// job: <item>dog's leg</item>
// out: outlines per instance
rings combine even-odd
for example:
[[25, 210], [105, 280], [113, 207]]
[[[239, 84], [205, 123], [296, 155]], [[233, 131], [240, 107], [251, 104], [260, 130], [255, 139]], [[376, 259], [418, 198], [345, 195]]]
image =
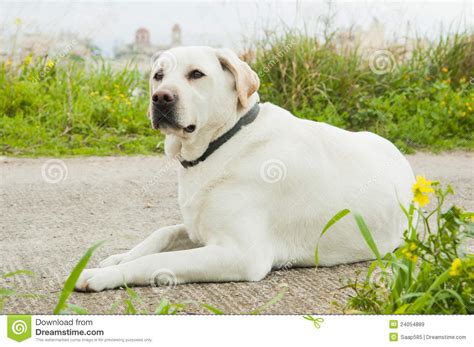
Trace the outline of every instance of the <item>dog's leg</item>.
[[166, 274], [168, 282], [175, 284], [181, 283], [198, 282], [243, 281], [257, 281], [262, 279], [271, 269], [272, 262], [270, 258], [263, 256], [264, 252], [246, 254], [233, 247], [227, 247], [215, 245], [209, 245], [203, 247], [186, 250], [167, 252], [147, 255], [129, 262], [109, 267], [84, 270], [75, 286], [76, 290], [100, 291], [119, 287], [125, 284], [130, 285], [156, 285], [160, 280], [162, 274]]
[[125, 263], [146, 255], [174, 250], [180, 250], [194, 248], [198, 246], [190, 240], [184, 224], [177, 225], [161, 228], [152, 233], [152, 234], [143, 241], [129, 251], [124, 253], [112, 255], [101, 262], [99, 267], [105, 267]]

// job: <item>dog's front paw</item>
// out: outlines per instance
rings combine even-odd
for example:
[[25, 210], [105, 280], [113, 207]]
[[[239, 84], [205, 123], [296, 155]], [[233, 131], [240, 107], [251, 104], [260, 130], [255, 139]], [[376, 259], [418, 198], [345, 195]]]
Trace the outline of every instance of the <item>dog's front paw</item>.
[[124, 279], [121, 271], [114, 267], [110, 267], [106, 268], [100, 268], [86, 269], [82, 272], [77, 281], [75, 285], [75, 290], [80, 291], [86, 291], [99, 292], [106, 289], [113, 289], [123, 285]]
[[120, 264], [123, 260], [127, 257], [128, 253], [122, 253], [118, 254], [112, 255], [100, 262], [99, 266], [103, 268], [103, 267], [107, 267]]

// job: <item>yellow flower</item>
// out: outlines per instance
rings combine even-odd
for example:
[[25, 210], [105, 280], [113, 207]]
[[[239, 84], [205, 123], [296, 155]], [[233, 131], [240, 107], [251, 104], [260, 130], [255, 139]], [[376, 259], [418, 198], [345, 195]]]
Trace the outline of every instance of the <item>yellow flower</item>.
[[22, 22], [21, 18], [17, 17], [15, 20], [15, 25], [19, 26], [20, 24], [21, 26]]
[[[411, 261], [415, 263], [418, 261], [418, 256], [409, 251], [408, 249], [404, 248], [403, 250], [402, 248], [402, 253]], [[413, 249], [412, 249], [412, 245], [415, 245], [415, 249], [416, 249], [416, 245], [412, 243], [410, 246], [410, 249], [415, 250]]]
[[419, 192], [424, 193], [429, 193], [434, 192], [434, 190], [431, 186], [432, 182], [431, 180], [427, 180], [424, 176], [418, 175], [417, 174], [415, 183], [413, 186], [413, 192], [415, 193], [419, 191]]
[[48, 60], [46, 64], [46, 67], [50, 69], [54, 67], [55, 65], [55, 64], [54, 60]]
[[415, 250], [417, 249], [417, 245], [415, 243], [411, 243], [410, 246], [410, 250], [414, 251]]
[[434, 190], [431, 186], [432, 182], [430, 180], [426, 180], [425, 176], [417, 175], [416, 178], [416, 182], [413, 184], [412, 189], [414, 196], [413, 201], [418, 203], [421, 207], [429, 203], [429, 201], [428, 194], [434, 192]]
[[454, 259], [451, 265], [451, 267], [449, 273], [452, 276], [458, 276], [460, 273], [460, 268], [462, 264], [462, 262], [459, 258], [455, 258], [457, 259]]
[[469, 106], [468, 109], [469, 112], [472, 112], [473, 111], [472, 107]]
[[426, 205], [429, 204], [430, 201], [427, 195], [421, 194], [417, 194], [419, 195], [415, 195], [413, 201], [419, 204], [421, 207]]
[[110, 101], [111, 100], [113, 99], [109, 96], [107, 95], [104, 96], [105, 99]]
[[444, 67], [440, 70], [444, 73], [447, 73], [449, 71], [447, 67]]
[[31, 54], [29, 55], [24, 59], [23, 64], [26, 66], [30, 64], [32, 60], [32, 56]]

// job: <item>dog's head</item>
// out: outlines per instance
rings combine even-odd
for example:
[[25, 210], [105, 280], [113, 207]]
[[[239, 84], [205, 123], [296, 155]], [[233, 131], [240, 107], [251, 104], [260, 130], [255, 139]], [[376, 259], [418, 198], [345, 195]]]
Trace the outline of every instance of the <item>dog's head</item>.
[[164, 52], [154, 62], [150, 77], [150, 101], [148, 114], [153, 128], [162, 130], [166, 135], [173, 135], [183, 141], [194, 142], [193, 139], [210, 137], [230, 120], [234, 120], [239, 111], [250, 106], [249, 99], [257, 90], [259, 86], [259, 80], [257, 75], [246, 63], [242, 61], [231, 50], [197, 46], [195, 47], [177, 47]]

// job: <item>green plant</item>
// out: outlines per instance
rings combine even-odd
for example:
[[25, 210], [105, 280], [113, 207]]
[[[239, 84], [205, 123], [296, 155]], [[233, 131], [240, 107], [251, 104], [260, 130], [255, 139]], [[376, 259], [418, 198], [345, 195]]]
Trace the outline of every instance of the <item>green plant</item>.
[[315, 250], [315, 257], [314, 255], [315, 265], [318, 266], [319, 264], [319, 241], [324, 235], [331, 227], [333, 225], [338, 221], [351, 212], [349, 211], [351, 210], [345, 209], [340, 211], [333, 217], [330, 220], [325, 226], [322, 231], [318, 239], [318, 241]]
[[181, 311], [186, 308], [189, 303], [188, 302], [176, 303], [171, 303], [167, 298], [162, 298], [158, 304], [154, 312], [150, 312], [146, 307], [138, 293], [133, 289], [126, 286], [127, 299], [126, 297], [123, 302], [125, 308], [123, 314], [149, 314], [151, 313], [159, 315], [173, 315], [177, 314]]
[[366, 57], [354, 48], [344, 52], [335, 40], [334, 35], [330, 35], [322, 42], [304, 33], [288, 31], [282, 35], [271, 35], [257, 43], [257, 54], [253, 67], [260, 77], [261, 83], [260, 93], [262, 100], [270, 101], [291, 111], [299, 117], [328, 123], [353, 131], [368, 130], [387, 138], [406, 151], [419, 148], [446, 149], [459, 147], [474, 149], [474, 119], [473, 115], [474, 95], [474, 85], [470, 80], [474, 75], [474, 36], [470, 32], [440, 38], [433, 43], [417, 45], [409, 55], [397, 53], [397, 47], [388, 47], [387, 51], [393, 57], [391, 70], [383, 74], [375, 74], [370, 67], [371, 51]]
[[[66, 302], [74, 290], [74, 286], [80, 275], [87, 265], [94, 252], [103, 242], [99, 242], [88, 249], [73, 269], [67, 279], [62, 290], [57, 304], [54, 310], [54, 314], [67, 314], [71, 313], [76, 314], [90, 314], [89, 310], [81, 306]], [[127, 296], [122, 303], [124, 307], [123, 314], [149, 314], [150, 312], [144, 307], [143, 302], [137, 292], [131, 288], [125, 286]], [[185, 303], [171, 303], [166, 299], [162, 299], [159, 303], [154, 313], [157, 314], [176, 314], [187, 306]], [[116, 303], [111, 306], [110, 313], [112, 314], [116, 314], [120, 303]], [[11, 275], [11, 274], [7, 274], [4, 276]]]
[[147, 117], [147, 78], [135, 69], [129, 66], [119, 70], [113, 70], [109, 64], [101, 60], [87, 63], [66, 58], [58, 62], [37, 58], [28, 57], [21, 62], [13, 63], [8, 61], [0, 63], [0, 84], [2, 88], [0, 95], [0, 134], [3, 154], [22, 156], [98, 155], [152, 153], [158, 151], [156, 146], [163, 139], [160, 133], [152, 130]]
[[[408, 56], [397, 52], [397, 47], [388, 47], [394, 56], [394, 67], [390, 72], [380, 75], [371, 71], [368, 57], [355, 50], [344, 51], [339, 48], [334, 34], [328, 33], [324, 42], [317, 39], [317, 35], [288, 30], [283, 35], [272, 34], [256, 43], [256, 59], [250, 63], [260, 77], [261, 85], [259, 91], [262, 101], [270, 101], [293, 112], [297, 117], [325, 122], [353, 131], [369, 130], [387, 138], [404, 151], [423, 148], [435, 150], [457, 148], [474, 149], [474, 58], [474, 38], [472, 32], [440, 37], [427, 45], [417, 45]], [[103, 60], [97, 59], [88, 63], [67, 57], [56, 61], [38, 57], [26, 57], [22, 62], [0, 61], [0, 132], [2, 154], [17, 156], [44, 156], [150, 154], [163, 151], [156, 145], [164, 139], [159, 132], [152, 130], [146, 115], [148, 102], [148, 76], [130, 65], [118, 70]]]
[[68, 313], [66, 312], [71, 311], [77, 314], [85, 313], [86, 311], [81, 307], [74, 305], [68, 304], [67, 300], [73, 291], [76, 283], [80, 275], [87, 265], [93, 253], [103, 242], [99, 242], [88, 249], [73, 269], [67, 279], [61, 292], [60, 297], [56, 306], [53, 312], [55, 314]]
[[[474, 255], [468, 252], [468, 246], [474, 235], [473, 213], [463, 211], [454, 205], [443, 211], [443, 206], [446, 196], [453, 193], [451, 187], [444, 188], [437, 182], [433, 183], [418, 175], [414, 188], [414, 201], [407, 210], [401, 206], [408, 220], [408, 227], [404, 234], [404, 244], [394, 252], [381, 256], [361, 215], [354, 215], [359, 229], [377, 259], [370, 266], [365, 277], [347, 281], [343, 289], [349, 288], [354, 292], [345, 304], [335, 303], [337, 307], [347, 313], [398, 314], [474, 314], [474, 299], [472, 291], [474, 287]], [[433, 192], [436, 199], [435, 207], [425, 215], [421, 207], [429, 203], [429, 196]]]
[[[224, 314], [223, 311], [209, 304], [189, 300], [184, 302], [172, 303], [167, 298], [162, 298], [153, 312], [150, 312], [137, 292], [124, 284], [127, 296], [122, 300], [116, 302], [110, 307], [109, 314], [145, 314], [174, 315], [179, 313], [185, 309], [188, 305], [197, 305], [205, 309], [214, 314]], [[103, 242], [99, 242], [88, 249], [73, 269], [67, 279], [62, 290], [57, 304], [54, 310], [54, 314], [90, 314], [89, 310], [83, 307], [66, 302], [74, 290], [74, 286], [80, 275], [87, 265], [94, 252]], [[288, 290], [288, 286], [284, 283], [281, 290], [272, 299], [248, 313], [249, 314], [260, 314], [283, 298]], [[23, 273], [29, 274], [28, 270], [21, 270], [13, 273], [5, 274], [4, 278]], [[0, 290], [0, 299], [2, 299], [2, 290]], [[11, 295], [9, 292], [5, 291], [5, 295]], [[4, 302], [0, 300], [0, 305]]]
[[[34, 298], [39, 297], [35, 294], [23, 293], [19, 293], [15, 287], [3, 285], [0, 288], [0, 312], [2, 312], [6, 301], [11, 298], [16, 297], [30, 298]], [[30, 276], [34, 276], [33, 272], [28, 270], [19, 270], [10, 272], [0, 275], [0, 283], [5, 281], [7, 279], [16, 276], [23, 275]]]

